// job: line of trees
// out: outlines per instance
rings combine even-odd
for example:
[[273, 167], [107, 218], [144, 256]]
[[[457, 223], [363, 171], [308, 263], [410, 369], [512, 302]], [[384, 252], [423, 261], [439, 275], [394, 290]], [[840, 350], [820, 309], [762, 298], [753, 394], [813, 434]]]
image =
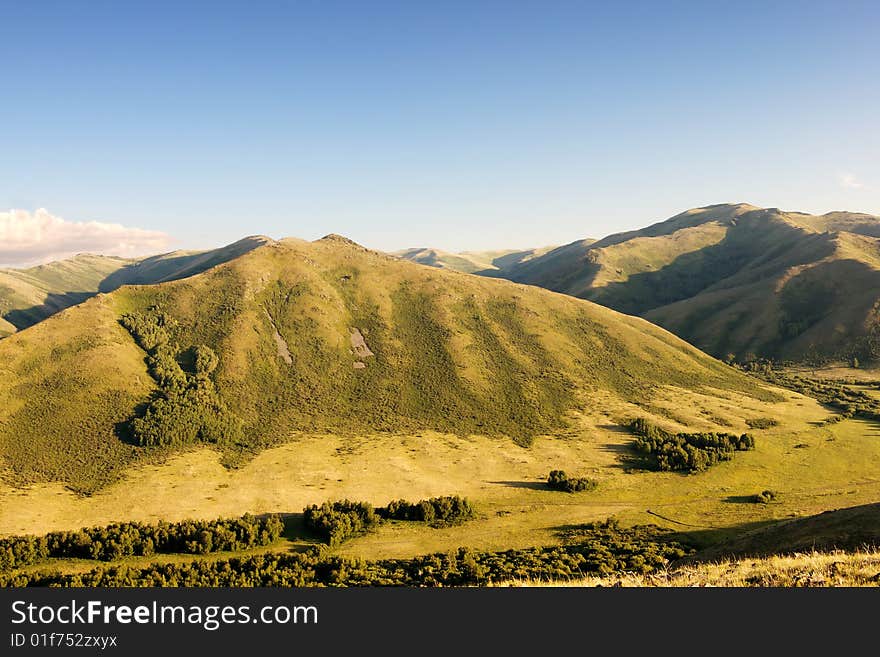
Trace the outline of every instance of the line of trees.
[[51, 558], [70, 558], [109, 561], [131, 556], [150, 556], [156, 554], [205, 554], [213, 552], [245, 550], [271, 544], [284, 532], [284, 523], [277, 514], [259, 518], [252, 515], [246, 515], [239, 518], [204, 521], [190, 520], [174, 523], [161, 522], [154, 525], [132, 522], [121, 523], [72, 531], [53, 532], [43, 536], [20, 536], [0, 539], [0, 571], [35, 564]]
[[721, 433], [674, 433], [667, 431], [643, 418], [637, 418], [629, 423], [629, 428], [636, 436], [635, 447], [653, 469], [663, 471], [701, 472], [720, 462], [731, 460], [735, 452], [753, 450], [755, 446], [754, 436], [747, 433], [740, 435]]
[[483, 585], [518, 580], [558, 581], [590, 575], [606, 575], [619, 572], [650, 573], [689, 553], [689, 548], [670, 540], [657, 527], [647, 526], [623, 529], [611, 522], [584, 526], [578, 533], [576, 543], [558, 546], [483, 552], [462, 548], [446, 553], [437, 553], [408, 559], [369, 561], [331, 555], [324, 546], [302, 553], [274, 553], [222, 560], [202, 560], [185, 563], [154, 564], [146, 567], [119, 566], [98, 568], [84, 574], [0, 574], [0, 586], [152, 587], [173, 586], [228, 587], [307, 586], [414, 586], [418, 587]]

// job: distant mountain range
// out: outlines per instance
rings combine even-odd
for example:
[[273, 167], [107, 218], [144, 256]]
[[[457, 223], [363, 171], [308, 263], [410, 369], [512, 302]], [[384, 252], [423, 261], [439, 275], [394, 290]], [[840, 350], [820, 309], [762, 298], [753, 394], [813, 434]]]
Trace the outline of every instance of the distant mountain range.
[[[824, 358], [868, 360], [880, 356], [880, 218], [867, 214], [838, 211], [819, 216], [757, 207], [745, 204], [722, 204], [693, 209], [640, 230], [611, 235], [600, 240], [584, 239], [562, 246], [531, 249], [452, 253], [430, 248], [417, 248], [394, 252], [394, 256], [424, 265], [533, 285], [595, 302], [627, 314], [638, 315], [665, 328], [715, 357], [742, 361], [757, 357], [797, 360]], [[0, 269], [0, 337], [14, 333], [94, 295], [131, 284], [150, 284], [183, 278], [228, 261], [272, 240], [251, 236], [221, 249], [201, 252], [178, 252], [135, 260], [87, 254], [25, 270]]]
[[689, 210], [643, 229], [611, 235], [600, 240], [577, 241], [487, 273], [593, 301], [625, 313], [639, 315], [663, 327], [717, 357], [745, 359], [757, 356], [797, 360], [820, 356], [836, 358], [871, 358], [880, 355], [880, 328], [880, 217], [843, 211], [817, 215], [761, 208], [745, 204], [722, 204]]

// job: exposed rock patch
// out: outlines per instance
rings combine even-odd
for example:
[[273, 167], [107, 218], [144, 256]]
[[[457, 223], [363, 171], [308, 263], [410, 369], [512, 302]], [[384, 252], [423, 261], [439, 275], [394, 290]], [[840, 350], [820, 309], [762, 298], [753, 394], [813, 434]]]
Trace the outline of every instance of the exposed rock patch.
[[270, 314], [267, 312], [267, 316], [269, 319], [273, 329], [273, 336], [276, 343], [278, 357], [282, 358], [287, 364], [292, 365], [293, 361], [287, 342], [279, 332], [275, 323]]
[[369, 349], [369, 348], [361, 331], [357, 328], [352, 328], [350, 337], [352, 349], [355, 355], [360, 359], [376, 355]]

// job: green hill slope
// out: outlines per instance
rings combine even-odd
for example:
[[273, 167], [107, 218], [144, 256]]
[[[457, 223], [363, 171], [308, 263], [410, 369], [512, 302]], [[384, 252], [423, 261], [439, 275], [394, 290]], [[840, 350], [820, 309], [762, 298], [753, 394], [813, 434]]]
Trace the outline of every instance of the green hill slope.
[[54, 262], [27, 269], [0, 269], [0, 338], [37, 323], [63, 309], [79, 303], [99, 292], [108, 292], [126, 284], [144, 284], [172, 280], [195, 274], [240, 255], [268, 241], [262, 237], [248, 237], [231, 245], [210, 251], [180, 251], [139, 259], [127, 259], [98, 255], [82, 254], [66, 260]]
[[629, 314], [639, 315], [670, 330], [700, 348], [719, 357], [733, 354], [742, 359], [750, 354], [767, 357], [799, 359], [812, 356], [875, 358], [874, 336], [878, 329], [876, 305], [880, 298], [880, 219], [870, 215], [839, 212], [816, 216], [738, 204], [710, 206], [691, 210], [642, 230], [610, 236], [595, 243], [572, 243], [503, 272], [503, 277], [591, 300]]
[[535, 436], [564, 432], [570, 417], [586, 408], [650, 404], [663, 390], [700, 391], [709, 396], [735, 390], [764, 400], [779, 399], [748, 378], [644, 320], [538, 288], [418, 266], [333, 236], [311, 243], [295, 240], [266, 244], [202, 274], [156, 285], [128, 286], [102, 294], [0, 342], [0, 449], [9, 482], [64, 481], [77, 490], [94, 490], [137, 461], [206, 443], [224, 452], [227, 464], [298, 433], [346, 435], [438, 431], [450, 434], [503, 437], [527, 447]]

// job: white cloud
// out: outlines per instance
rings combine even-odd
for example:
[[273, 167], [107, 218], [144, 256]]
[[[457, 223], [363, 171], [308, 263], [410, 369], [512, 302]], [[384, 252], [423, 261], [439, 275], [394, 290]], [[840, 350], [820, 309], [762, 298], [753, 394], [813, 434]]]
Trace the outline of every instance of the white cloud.
[[846, 172], [838, 175], [838, 179], [841, 186], [848, 189], [860, 189], [864, 188], [864, 184], [858, 180], [854, 174]]
[[25, 266], [68, 257], [80, 253], [94, 253], [130, 257], [159, 252], [167, 248], [171, 238], [165, 233], [120, 225], [93, 221], [75, 222], [54, 216], [42, 208], [32, 213], [24, 210], [12, 210], [0, 213], [0, 265], [13, 266]]

